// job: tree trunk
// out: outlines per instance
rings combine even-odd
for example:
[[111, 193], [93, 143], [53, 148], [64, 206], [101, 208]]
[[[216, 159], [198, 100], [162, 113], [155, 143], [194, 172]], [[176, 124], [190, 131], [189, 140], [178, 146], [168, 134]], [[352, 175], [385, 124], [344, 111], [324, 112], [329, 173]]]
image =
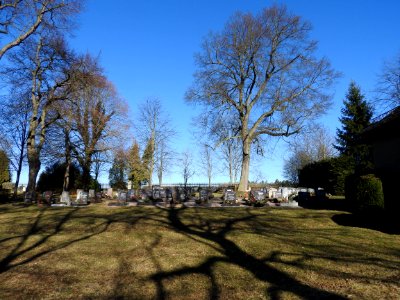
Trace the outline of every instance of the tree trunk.
[[160, 164], [158, 172], [158, 177], [160, 187], [162, 185], [163, 169], [163, 163], [162, 154], [160, 157]]
[[86, 191], [88, 191], [90, 183], [90, 163], [85, 163], [84, 167], [83, 165], [82, 168], [82, 183], [83, 187], [82, 188]]
[[18, 164], [16, 175], [16, 181], [14, 189], [13, 200], [14, 201], [16, 200], [18, 191], [18, 187], [21, 173], [22, 169], [24, 154], [24, 149], [25, 145], [22, 145], [19, 159]]
[[28, 202], [30, 202], [36, 200], [36, 184], [37, 176], [39, 172], [41, 164], [40, 160], [37, 154], [29, 154], [29, 150], [28, 153], [28, 164], [29, 168], [28, 179], [28, 183], [26, 191], [27, 193], [31, 193], [31, 199], [24, 199]]
[[65, 133], [65, 150], [66, 164], [66, 168], [64, 176], [63, 189], [63, 191], [69, 191], [70, 179], [70, 173], [71, 159], [69, 135], [69, 130], [66, 129], [64, 135]]
[[250, 164], [250, 140], [248, 137], [243, 140], [243, 148], [241, 174], [238, 190], [240, 192], [244, 192], [248, 191], [249, 168]]
[[233, 172], [233, 163], [232, 146], [230, 145], [228, 145], [228, 153], [229, 157], [228, 162], [229, 166], [229, 170], [230, 184], [233, 184], [234, 183]]

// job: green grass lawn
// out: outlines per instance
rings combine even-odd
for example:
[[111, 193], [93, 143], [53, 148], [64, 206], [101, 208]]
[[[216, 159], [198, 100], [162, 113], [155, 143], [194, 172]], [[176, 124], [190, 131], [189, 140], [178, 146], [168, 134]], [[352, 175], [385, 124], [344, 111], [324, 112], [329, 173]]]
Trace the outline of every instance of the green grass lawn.
[[349, 226], [352, 216], [345, 212], [322, 210], [261, 208], [257, 209], [236, 208], [214, 209], [199, 208], [175, 209], [170, 210], [152, 207], [135, 207], [111, 208], [99, 203], [86, 208], [53, 208], [21, 207], [5, 204], [0, 206], [0, 299], [23, 299], [27, 298], [54, 299], [197, 299], [318, 299], [322, 298], [389, 299], [400, 298], [400, 235], [361, 227]]

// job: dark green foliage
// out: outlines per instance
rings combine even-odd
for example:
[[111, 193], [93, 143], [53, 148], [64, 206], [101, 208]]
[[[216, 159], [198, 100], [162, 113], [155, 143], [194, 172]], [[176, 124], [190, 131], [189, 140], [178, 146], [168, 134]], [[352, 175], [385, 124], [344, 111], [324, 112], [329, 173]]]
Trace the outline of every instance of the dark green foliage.
[[[37, 185], [37, 189], [42, 192], [49, 190], [59, 192], [61, 192], [63, 188], [64, 178], [66, 167], [66, 163], [57, 162], [50, 166], [47, 166], [45, 170], [40, 175]], [[79, 167], [75, 164], [71, 164], [70, 168], [69, 181], [69, 188], [72, 189], [80, 188], [82, 181], [82, 172]]]
[[143, 169], [143, 165], [140, 157], [139, 150], [139, 146], [137, 142], [134, 142], [131, 148], [129, 149], [128, 154], [127, 162], [128, 166], [128, 177], [131, 181], [135, 190], [139, 189], [141, 185], [144, 180], [145, 175]]
[[6, 153], [2, 150], [0, 150], [0, 190], [1, 188], [1, 184], [6, 182], [10, 182], [11, 178], [10, 169], [10, 162], [8, 157]]
[[118, 155], [114, 158], [112, 166], [109, 171], [109, 182], [111, 187], [115, 189], [127, 189], [126, 180], [126, 164], [123, 155]]
[[151, 173], [151, 166], [154, 155], [154, 141], [150, 138], [143, 153], [142, 160], [143, 171], [144, 177], [144, 181], [150, 182], [152, 174]]
[[342, 129], [337, 129], [337, 136], [336, 140], [337, 144], [334, 146], [340, 153], [342, 155], [351, 157], [355, 163], [356, 171], [364, 172], [369, 171], [372, 167], [370, 156], [370, 151], [368, 146], [360, 143], [360, 135], [363, 131], [370, 123], [371, 118], [373, 114], [372, 108], [364, 98], [364, 96], [361, 92], [360, 88], [352, 81], [346, 95], [346, 100], [344, 100], [344, 108], [341, 109], [342, 117], [339, 119], [342, 124]]
[[299, 171], [299, 184], [300, 186], [316, 188], [320, 187], [324, 188], [326, 192], [336, 195], [344, 195], [345, 177], [353, 173], [354, 166], [353, 162], [349, 157], [345, 156], [341, 156], [312, 163], [305, 166]]
[[384, 198], [382, 184], [381, 180], [374, 175], [370, 174], [361, 176], [354, 174], [346, 178], [346, 199], [352, 203], [355, 210], [365, 211], [372, 210], [380, 210], [384, 209]]

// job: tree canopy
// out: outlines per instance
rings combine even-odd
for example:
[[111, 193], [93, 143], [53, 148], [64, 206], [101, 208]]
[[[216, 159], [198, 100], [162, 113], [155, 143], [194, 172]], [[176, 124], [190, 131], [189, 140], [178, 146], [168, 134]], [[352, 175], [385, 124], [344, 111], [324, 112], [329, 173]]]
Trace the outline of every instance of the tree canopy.
[[247, 190], [250, 160], [250, 147], [261, 140], [263, 136], [288, 136], [300, 131], [307, 121], [319, 117], [330, 105], [330, 96], [328, 90], [337, 75], [326, 58], [317, 58], [315, 54], [317, 45], [309, 36], [311, 25], [300, 17], [292, 14], [283, 6], [274, 6], [262, 10], [258, 15], [238, 13], [230, 18], [222, 31], [218, 33], [211, 33], [205, 38], [201, 52], [195, 56], [198, 68], [194, 76], [194, 83], [186, 93], [186, 100], [191, 103], [199, 103], [218, 112], [232, 111], [239, 124], [237, 136], [227, 136], [223, 139], [238, 138], [242, 141], [243, 155], [239, 191]]

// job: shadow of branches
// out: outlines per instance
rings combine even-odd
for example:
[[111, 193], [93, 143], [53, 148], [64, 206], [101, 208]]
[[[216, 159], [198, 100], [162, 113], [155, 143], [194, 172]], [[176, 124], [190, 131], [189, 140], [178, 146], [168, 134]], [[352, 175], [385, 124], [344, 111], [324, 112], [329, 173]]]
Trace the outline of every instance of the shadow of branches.
[[223, 226], [215, 231], [209, 220], [201, 220], [200, 225], [187, 225], [181, 219], [180, 215], [185, 208], [179, 209], [170, 209], [168, 212], [168, 220], [171, 227], [183, 234], [215, 243], [219, 246], [219, 252], [224, 256], [213, 256], [208, 258], [199, 265], [192, 267], [185, 267], [171, 271], [159, 271], [151, 277], [157, 284], [159, 290], [158, 295], [158, 299], [165, 299], [165, 293], [163, 289], [162, 280], [196, 273], [205, 275], [211, 279], [211, 287], [209, 295], [210, 299], [219, 299], [219, 289], [214, 279], [213, 273], [213, 269], [216, 264], [220, 262], [233, 264], [242, 268], [253, 274], [255, 278], [270, 284], [270, 288], [265, 292], [267, 296], [273, 299], [279, 299], [281, 292], [290, 292], [305, 299], [319, 299], [323, 298], [336, 299], [345, 299], [340, 295], [309, 286], [301, 282], [282, 271], [272, 266], [270, 262], [274, 262], [276, 254], [266, 259], [260, 259], [244, 251], [235, 243], [227, 238], [227, 234], [231, 232], [235, 224], [251, 220], [257, 217], [249, 212], [247, 216], [227, 220]]

